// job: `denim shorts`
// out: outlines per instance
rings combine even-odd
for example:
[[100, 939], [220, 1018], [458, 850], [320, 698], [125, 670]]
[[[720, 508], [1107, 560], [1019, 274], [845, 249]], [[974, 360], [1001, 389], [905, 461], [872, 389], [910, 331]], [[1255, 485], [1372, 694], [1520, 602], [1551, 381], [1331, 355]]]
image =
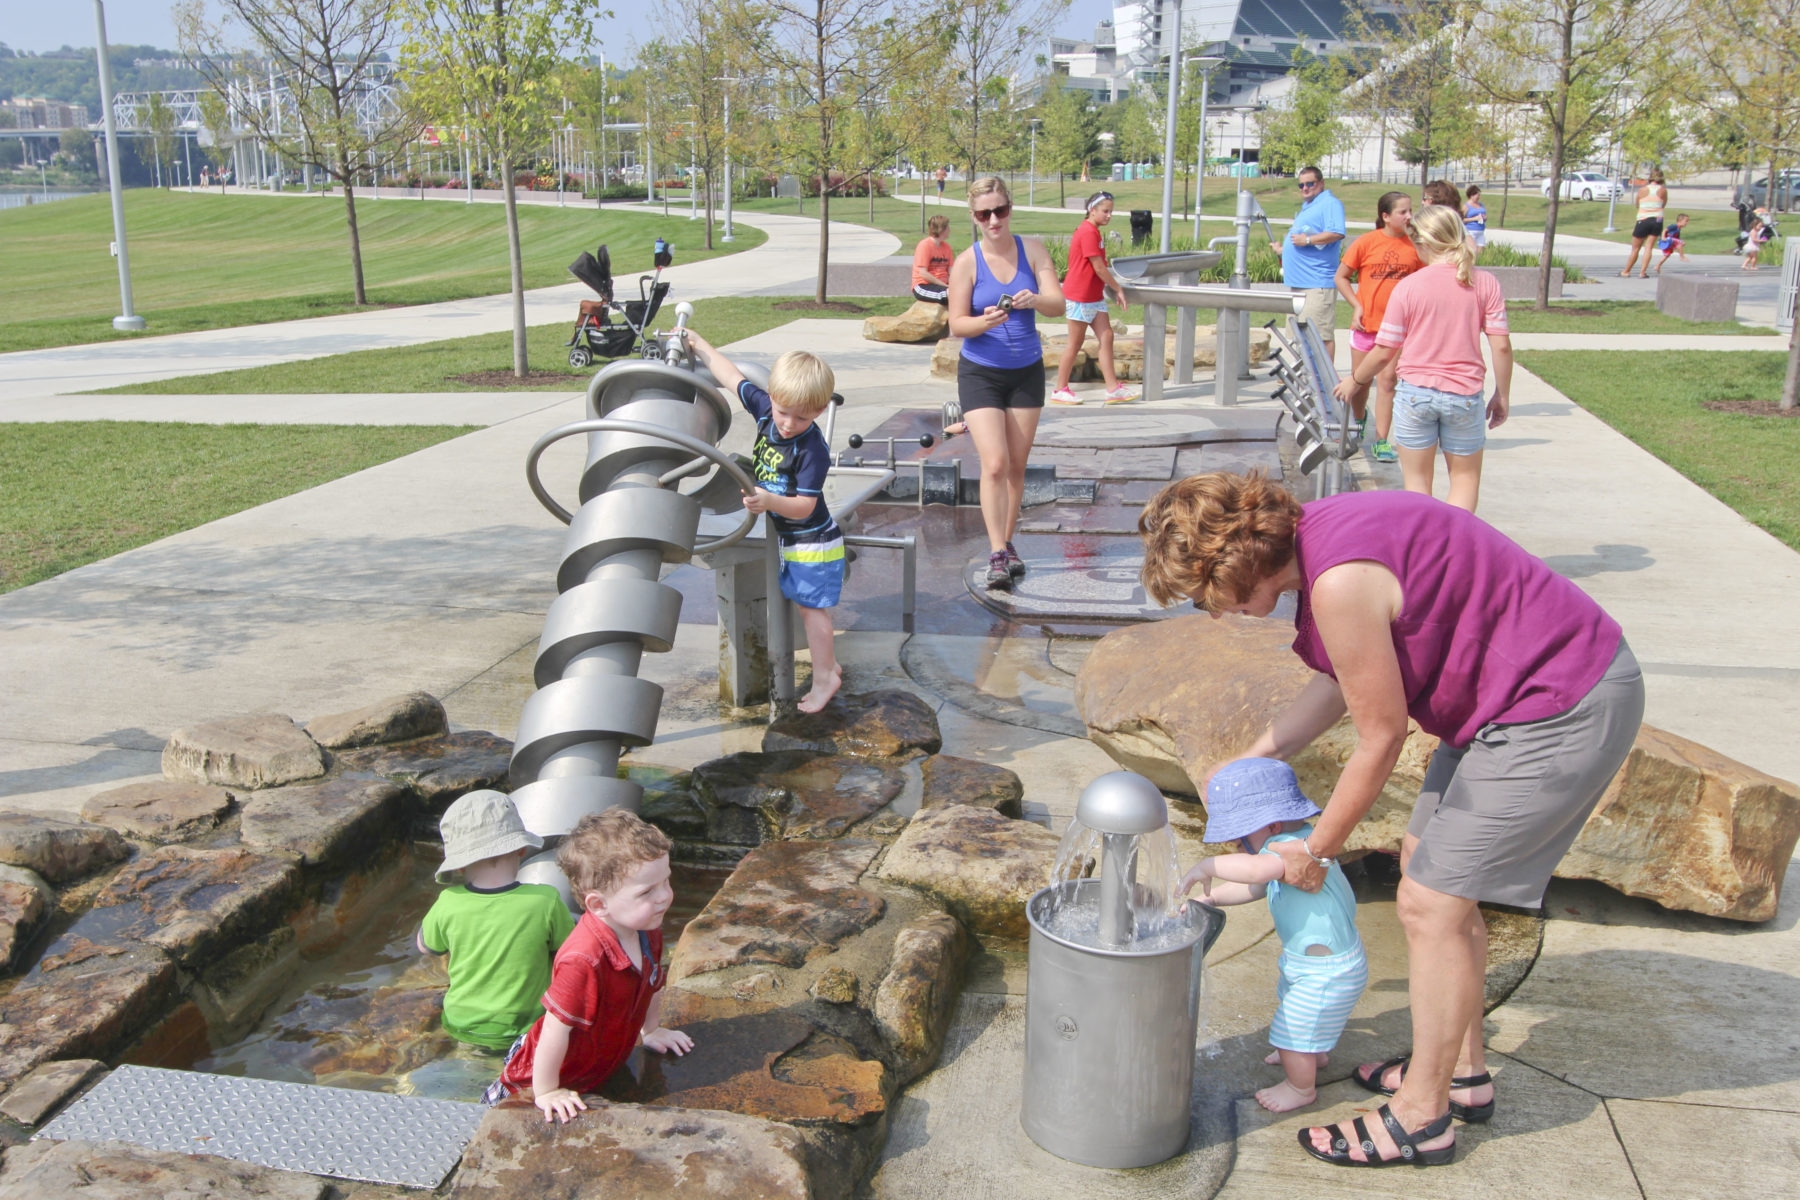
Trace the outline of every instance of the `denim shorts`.
[[1429, 450], [1439, 446], [1447, 454], [1472, 455], [1483, 450], [1486, 438], [1486, 403], [1482, 392], [1466, 395], [1414, 385], [1402, 379], [1398, 382], [1390, 439], [1396, 446], [1416, 450]]
[[1103, 298], [1094, 302], [1065, 301], [1065, 318], [1070, 321], [1092, 324], [1098, 315], [1109, 311], [1107, 301]]

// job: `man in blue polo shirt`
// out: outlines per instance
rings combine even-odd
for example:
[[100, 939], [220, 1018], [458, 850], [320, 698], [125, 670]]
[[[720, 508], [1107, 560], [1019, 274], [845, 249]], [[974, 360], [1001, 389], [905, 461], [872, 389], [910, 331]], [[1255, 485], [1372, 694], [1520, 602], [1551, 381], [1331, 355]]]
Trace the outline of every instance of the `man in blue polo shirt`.
[[1296, 175], [1302, 197], [1302, 205], [1293, 221], [1286, 241], [1271, 243], [1283, 260], [1283, 280], [1293, 289], [1304, 294], [1306, 304], [1300, 316], [1314, 324], [1329, 354], [1333, 352], [1336, 301], [1335, 276], [1346, 231], [1345, 213], [1341, 202], [1322, 185], [1322, 174], [1316, 166], [1306, 166]]

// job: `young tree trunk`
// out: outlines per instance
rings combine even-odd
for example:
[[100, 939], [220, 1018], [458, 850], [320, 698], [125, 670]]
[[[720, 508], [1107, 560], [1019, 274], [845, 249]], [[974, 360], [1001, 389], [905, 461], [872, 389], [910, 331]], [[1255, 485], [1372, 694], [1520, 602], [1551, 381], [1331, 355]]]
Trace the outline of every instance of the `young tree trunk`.
[[1059, 199], [1059, 208], [1066, 208], [1065, 173], [1059, 168], [1058, 175]]
[[367, 303], [364, 275], [360, 254], [360, 242], [353, 189], [349, 167], [346, 162], [342, 174], [353, 279], [353, 303], [360, 307]]
[[1800, 322], [1797, 322], [1794, 330], [1790, 335], [1790, 344], [1783, 388], [1778, 408], [1784, 411], [1792, 411], [1800, 401]]
[[714, 249], [714, 191], [712, 185], [714, 181], [712, 172], [709, 167], [705, 173], [704, 198], [705, 220], [704, 247], [709, 251]]
[[829, 171], [828, 167], [820, 173], [819, 234], [815, 301], [822, 305], [827, 300], [827, 280], [829, 245], [829, 219], [830, 202]]
[[527, 378], [529, 372], [527, 350], [521, 249], [518, 222], [516, 186], [510, 153], [502, 150], [499, 160], [499, 168], [503, 177], [503, 191], [508, 243], [511, 287], [513, 304], [513, 370], [515, 377], [521, 380]]

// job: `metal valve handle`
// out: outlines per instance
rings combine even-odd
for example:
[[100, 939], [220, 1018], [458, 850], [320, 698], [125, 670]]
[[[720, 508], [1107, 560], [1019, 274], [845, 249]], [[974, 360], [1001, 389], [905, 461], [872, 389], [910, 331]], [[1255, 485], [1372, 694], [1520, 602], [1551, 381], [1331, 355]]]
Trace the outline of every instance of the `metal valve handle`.
[[[728, 454], [703, 440], [653, 424], [619, 419], [584, 419], [552, 430], [540, 437], [529, 452], [526, 467], [527, 479], [532, 492], [549, 512], [565, 525], [571, 522], [573, 515], [551, 496], [540, 480], [537, 466], [542, 453], [556, 442], [576, 434], [602, 432], [637, 434], [656, 438], [710, 460], [735, 479], [746, 493], [754, 491], [756, 485]], [[691, 551], [696, 554], [706, 554], [735, 544], [749, 534], [755, 523], [757, 513], [746, 510], [737, 528], [724, 536], [695, 544]]]

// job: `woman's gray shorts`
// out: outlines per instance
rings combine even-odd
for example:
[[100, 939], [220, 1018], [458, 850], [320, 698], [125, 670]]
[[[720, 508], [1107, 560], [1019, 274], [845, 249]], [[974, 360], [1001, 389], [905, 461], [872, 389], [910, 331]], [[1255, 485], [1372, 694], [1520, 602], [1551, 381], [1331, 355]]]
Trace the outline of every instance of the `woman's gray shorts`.
[[1562, 714], [1522, 724], [1484, 726], [1464, 749], [1441, 745], [1433, 755], [1407, 832], [1420, 839], [1406, 867], [1406, 877], [1433, 890], [1464, 898], [1529, 908], [1538, 906], [1551, 876], [1631, 749], [1644, 712], [1644, 685], [1637, 662], [1622, 638], [1616, 655], [1599, 682], [1575, 706]]

